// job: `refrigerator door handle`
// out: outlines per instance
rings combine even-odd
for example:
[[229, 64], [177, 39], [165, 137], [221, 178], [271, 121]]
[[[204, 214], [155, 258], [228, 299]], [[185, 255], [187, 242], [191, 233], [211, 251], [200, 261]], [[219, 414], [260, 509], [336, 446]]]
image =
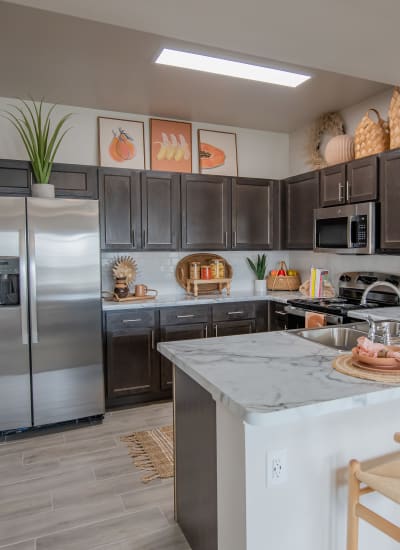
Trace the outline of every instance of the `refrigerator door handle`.
[[30, 287], [30, 302], [31, 324], [31, 334], [32, 344], [36, 344], [39, 343], [38, 331], [37, 310], [37, 287], [36, 268], [35, 245], [35, 237], [33, 233], [29, 233], [29, 265]]
[[25, 229], [21, 229], [19, 233], [19, 247], [20, 269], [20, 300], [21, 322], [22, 345], [28, 345], [29, 341], [28, 322], [28, 303], [27, 288], [28, 284], [27, 277], [27, 268], [28, 270], [27, 261], [26, 238]]

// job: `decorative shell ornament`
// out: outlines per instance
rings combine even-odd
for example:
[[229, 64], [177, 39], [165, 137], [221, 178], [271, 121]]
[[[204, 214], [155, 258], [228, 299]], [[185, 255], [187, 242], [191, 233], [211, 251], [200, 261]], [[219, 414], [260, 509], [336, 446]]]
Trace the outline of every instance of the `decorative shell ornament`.
[[114, 279], [126, 277], [126, 281], [129, 286], [135, 279], [137, 271], [137, 266], [136, 262], [132, 257], [128, 256], [119, 256], [115, 258], [112, 269], [112, 272]]

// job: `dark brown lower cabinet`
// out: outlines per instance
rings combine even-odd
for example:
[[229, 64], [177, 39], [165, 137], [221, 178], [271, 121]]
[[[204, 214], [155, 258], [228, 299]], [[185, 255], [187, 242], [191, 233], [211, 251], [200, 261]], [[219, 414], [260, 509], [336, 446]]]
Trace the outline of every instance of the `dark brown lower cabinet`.
[[[162, 342], [193, 339], [199, 339], [207, 337], [208, 333], [208, 323], [195, 323], [197, 324], [180, 325], [176, 325], [161, 327], [160, 332], [160, 339]], [[161, 389], [165, 390], [172, 389], [172, 365], [170, 361], [163, 356], [160, 357], [161, 364]]]
[[214, 323], [213, 327], [214, 331], [214, 336], [225, 336], [245, 334], [250, 334], [255, 332], [255, 319], [250, 319], [246, 320], [230, 321], [225, 321]]
[[111, 407], [144, 402], [169, 397], [161, 394], [160, 385], [160, 378], [159, 355], [156, 350], [157, 332], [157, 318], [155, 310], [131, 310], [124, 314], [118, 313], [108, 313], [105, 320], [106, 330], [105, 343], [106, 347], [107, 377], [107, 405]]

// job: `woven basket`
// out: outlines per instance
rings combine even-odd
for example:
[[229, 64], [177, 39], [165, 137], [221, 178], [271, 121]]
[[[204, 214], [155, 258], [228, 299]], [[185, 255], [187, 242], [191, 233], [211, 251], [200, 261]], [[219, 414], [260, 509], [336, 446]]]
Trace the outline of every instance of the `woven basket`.
[[[274, 291], [295, 291], [299, 289], [301, 282], [299, 275], [292, 276], [286, 275], [273, 275], [269, 274], [267, 281], [267, 289]], [[286, 263], [283, 260], [280, 264], [280, 268], [285, 269], [286, 273], [288, 271]]]
[[394, 89], [389, 109], [389, 117], [390, 139], [390, 149], [400, 148], [400, 87], [396, 86]]
[[[389, 130], [388, 123], [381, 118], [379, 112], [375, 109], [370, 108], [366, 113], [359, 124], [356, 129], [354, 142], [355, 146], [355, 158], [359, 158], [383, 152], [389, 148]], [[371, 119], [370, 116], [371, 111], [376, 114], [378, 121], [376, 122]]]

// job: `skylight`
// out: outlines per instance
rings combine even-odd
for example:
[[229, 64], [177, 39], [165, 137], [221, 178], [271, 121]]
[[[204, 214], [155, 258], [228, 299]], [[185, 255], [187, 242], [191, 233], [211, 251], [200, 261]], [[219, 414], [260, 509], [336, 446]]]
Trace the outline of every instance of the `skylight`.
[[234, 77], [267, 83], [292, 87], [296, 87], [312, 77], [311, 76], [282, 70], [239, 62], [197, 54], [164, 48], [158, 57], [155, 62], [160, 64], [200, 71], [221, 75]]

